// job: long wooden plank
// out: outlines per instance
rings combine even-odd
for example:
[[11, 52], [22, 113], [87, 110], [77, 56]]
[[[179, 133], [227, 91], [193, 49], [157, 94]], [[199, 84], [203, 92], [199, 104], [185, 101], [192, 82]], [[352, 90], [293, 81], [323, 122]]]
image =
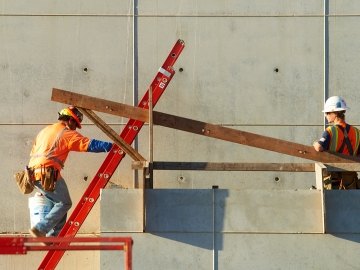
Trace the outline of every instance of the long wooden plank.
[[[273, 171], [296, 172], [315, 172], [315, 163], [244, 163], [218, 162], [168, 162], [154, 161], [153, 164], [153, 170], [195, 170], [218, 171]], [[360, 172], [360, 163], [326, 163], [326, 169], [328, 172], [337, 171], [356, 171]], [[142, 161], [134, 161], [133, 164], [139, 163]]]
[[55, 88], [53, 88], [52, 93], [51, 100], [54, 101], [79, 107], [84, 108], [117, 116], [127, 117], [127, 119], [129, 115], [135, 115], [137, 116], [136, 120], [146, 119], [148, 121], [149, 114], [148, 110], [145, 109], [111, 101], [72, 92]]
[[98, 127], [112, 140], [120, 147], [121, 147], [124, 152], [130, 156], [133, 160], [138, 161], [145, 161], [145, 158], [128, 144], [109, 126], [99, 117], [92, 111], [91, 110], [78, 107], [79, 110], [85, 115]]
[[[313, 147], [257, 134], [229, 128], [221, 126], [186, 118], [154, 111], [153, 112], [153, 124], [162, 126], [222, 140], [267, 150], [279, 153], [325, 163], [345, 163], [360, 162], [359, 158], [326, 152], [316, 152]], [[52, 100], [94, 110], [98, 109], [102, 112], [106, 112], [107, 108], [112, 107], [111, 114], [134, 119], [146, 122], [149, 120], [147, 109], [141, 109], [131, 106], [119, 103], [115, 108], [115, 103], [100, 99], [95, 100], [100, 104], [94, 105], [95, 101], [92, 97], [87, 96], [82, 98], [80, 103], [76, 98], [70, 98], [72, 92], [68, 92], [68, 99], [58, 97], [61, 90], [57, 89], [57, 95], [54, 95], [54, 88], [53, 90]], [[80, 99], [82, 95], [77, 94], [76, 97]]]
[[[222, 162], [167, 162], [155, 161], [152, 166], [154, 170], [189, 170], [212, 171], [273, 171], [296, 172], [315, 172], [314, 163], [244, 163]], [[149, 162], [133, 161], [132, 166], [133, 169], [143, 169]]]

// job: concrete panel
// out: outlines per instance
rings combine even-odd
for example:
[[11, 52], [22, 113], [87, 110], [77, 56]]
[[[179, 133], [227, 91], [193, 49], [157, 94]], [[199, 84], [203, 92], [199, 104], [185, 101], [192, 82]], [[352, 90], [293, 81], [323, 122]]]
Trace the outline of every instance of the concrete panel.
[[[322, 233], [322, 219], [320, 191], [243, 191], [216, 189], [200, 190], [175, 190], [146, 190], [146, 232], [191, 232], [195, 233], [212, 232], [214, 225], [217, 232], [251, 232], [274, 233]], [[139, 205], [142, 200], [142, 193], [118, 189], [102, 191], [101, 218], [101, 231], [126, 232], [137, 231], [142, 218], [139, 212]], [[129, 209], [130, 203], [134, 208]]]
[[[359, 65], [360, 57], [360, 40], [357, 38], [360, 34], [360, 21], [359, 17], [336, 17], [332, 18], [329, 18], [329, 36], [331, 37], [329, 41], [329, 59], [330, 63], [329, 76], [329, 95], [340, 95], [345, 98], [351, 110], [348, 111], [346, 115], [346, 120], [353, 125], [360, 125], [360, 121], [358, 116], [360, 113], [360, 109], [357, 102], [360, 98], [359, 83], [359, 79], [358, 75], [360, 71]], [[358, 7], [360, 11], [360, 4], [358, 1], [354, 1]], [[356, 9], [351, 11], [356, 13]]]
[[139, 89], [146, 89], [149, 80], [153, 75], [152, 70], [158, 66], [159, 59], [168, 43], [155, 41], [158, 36], [174, 41], [179, 37], [186, 41], [186, 48], [175, 68], [183, 68], [183, 72], [178, 72], [171, 84], [171, 90], [166, 93], [156, 109], [164, 112], [226, 125], [309, 125], [322, 123], [323, 116], [320, 109], [323, 105], [322, 85], [323, 81], [323, 23], [321, 18], [282, 18], [277, 17], [261, 18], [256, 17], [244, 18], [139, 18], [139, 57], [145, 65], [139, 64]]
[[143, 232], [143, 226], [144, 210], [143, 189], [126, 189], [119, 191], [119, 189], [106, 189], [101, 192], [101, 228], [101, 232], [114, 232], [122, 231]]
[[[53, 87], [61, 88], [89, 95], [131, 104], [132, 97], [132, 65], [131, 34], [131, 23], [125, 18], [119, 18], [109, 17], [100, 19], [92, 17], [64, 17], [58, 16], [40, 17], [6, 16], [0, 18], [2, 42], [0, 44], [1, 53], [0, 58], [0, 97], [2, 104], [0, 111], [0, 123], [22, 124], [37, 123], [41, 124], [53, 121], [53, 113], [65, 106], [50, 101], [51, 91]], [[106, 118], [114, 123], [114, 119], [119, 123], [119, 118]]]
[[359, 203], [360, 199], [360, 192], [357, 190], [330, 190], [326, 191], [325, 189], [324, 193], [325, 198], [325, 207], [326, 229], [326, 233], [359, 233], [360, 215], [360, 207]]
[[194, 3], [194, 1], [188, 0], [174, 1], [170, 2], [165, 0], [158, 0], [155, 5], [153, 2], [143, 1], [139, 1], [139, 14], [170, 15], [178, 15], [176, 16], [189, 15], [199, 16], [204, 15], [216, 15], [220, 16], [235, 15], [255, 15], [259, 16], [284, 15], [304, 15], [321, 14], [322, 8], [322, 2], [313, 0], [309, 1], [304, 0], [300, 1], [272, 0], [265, 1], [257, 0], [240, 0], [220, 1], [198, 0]]
[[[306, 270], [310, 269], [329, 270], [350, 270], [357, 269], [360, 262], [358, 254], [358, 246], [360, 239], [358, 234], [333, 235], [311, 234], [235, 234], [229, 233], [217, 234], [213, 245], [213, 234], [173, 233], [160, 233], [155, 235], [146, 233], [144, 234], [103, 234], [103, 236], [130, 236], [134, 239], [133, 254], [133, 263], [134, 269], [145, 270], [166, 269], [177, 270], [200, 269], [215, 269], [238, 270], [257, 269], [280, 270]], [[118, 269], [118, 264], [123, 265], [123, 258], [114, 253], [101, 253], [101, 270]], [[344, 258], [342, 254], [346, 254], [350, 257]]]
[[130, 13], [132, 1], [118, 1], [114, 0], [100, 1], [92, 0], [84, 2], [80, 0], [70, 1], [53, 1], [41, 0], [34, 2], [30, 5], [28, 1], [24, 0], [2, 0], [2, 14], [24, 14], [28, 15], [37, 14], [47, 15], [49, 14], [53, 15], [62, 14], [66, 15], [73, 14], [83, 15], [84, 14], [92, 14], [90, 15], [98, 14], [106, 15], [115, 14], [126, 14]]
[[322, 233], [322, 215], [320, 191], [316, 190], [300, 191], [276, 191], [254, 190], [248, 191], [226, 190], [219, 190], [215, 192], [217, 204], [216, 213], [217, 228], [216, 231], [231, 232], [248, 232], [283, 233]]
[[[69, 251], [71, 252], [66, 252], [56, 268], [58, 270], [81, 269], [96, 270], [100, 269], [100, 251]], [[38, 269], [39, 266], [46, 254], [45, 252], [40, 252], [30, 251], [25, 255], [0, 255], [0, 269], [12, 270], [16, 270], [20, 269], [25, 270], [29, 270]]]
[[[198, 233], [180, 234], [173, 233], [173, 234], [162, 233], [154, 235], [145, 233], [141, 234], [115, 234], [103, 233], [102, 236], [130, 236], [134, 239], [133, 252], [133, 269], [142, 269], [146, 270], [165, 269], [173, 270], [194, 269], [205, 270], [212, 269], [212, 262], [211, 257], [212, 252], [210, 248], [212, 244], [211, 234]], [[124, 265], [124, 257], [113, 252], [101, 252], [100, 259], [100, 269], [105, 270], [119, 269], [119, 265]], [[205, 247], [200, 249], [196, 243], [200, 243]]]
[[[330, 269], [334, 270], [339, 269], [349, 270], [358, 268], [360, 262], [360, 258], [356, 256], [360, 239], [358, 234], [331, 236], [333, 235], [293, 234], [265, 234], [260, 235], [254, 234], [225, 234], [223, 237], [224, 248], [219, 251], [219, 269], [270, 269], [268, 270], [283, 269], [303, 270], [312, 269]], [[345, 253], [354, 259], [339, 259]]]
[[146, 195], [146, 232], [207, 232], [212, 231], [213, 207], [211, 190], [147, 190]]
[[346, 16], [352, 15], [357, 16], [357, 15], [360, 11], [360, 5], [359, 1], [353, 0], [330, 1], [329, 0], [328, 1], [329, 9], [329, 13], [335, 15], [341, 16], [342, 15], [348, 15]]

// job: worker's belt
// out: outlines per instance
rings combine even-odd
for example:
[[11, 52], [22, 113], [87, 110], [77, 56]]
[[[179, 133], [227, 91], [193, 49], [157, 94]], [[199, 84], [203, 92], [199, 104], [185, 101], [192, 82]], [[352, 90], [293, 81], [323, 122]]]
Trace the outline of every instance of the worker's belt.
[[42, 167], [34, 169], [35, 179], [37, 181], [41, 181], [41, 184], [44, 190], [47, 191], [53, 192], [55, 189], [57, 179], [59, 175], [59, 170], [51, 166], [47, 167], [43, 166]]

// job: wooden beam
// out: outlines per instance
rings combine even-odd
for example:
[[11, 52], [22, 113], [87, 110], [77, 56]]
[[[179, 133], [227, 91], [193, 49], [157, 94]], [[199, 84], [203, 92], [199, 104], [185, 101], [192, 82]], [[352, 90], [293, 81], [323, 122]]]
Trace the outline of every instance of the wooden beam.
[[92, 110], [105, 113], [129, 118], [128, 116], [136, 114], [138, 120], [139, 118], [148, 120], [148, 110], [132, 106], [111, 101], [93, 97], [72, 92], [55, 88], [53, 88], [52, 93], [51, 100], [54, 101]]
[[[218, 162], [168, 162], [155, 161], [153, 164], [153, 170], [190, 170], [213, 171], [275, 171], [298, 172], [315, 172], [314, 163], [240, 163]], [[132, 166], [133, 169], [142, 169], [148, 165], [148, 163], [139, 161], [133, 161]]]
[[[315, 163], [246, 163], [224, 162], [175, 162], [153, 161], [153, 170], [191, 170], [214, 171], [269, 171], [304, 172], [315, 172]], [[327, 172], [331, 172], [348, 171], [355, 171], [360, 172], [360, 163], [328, 163], [324, 165]], [[132, 169], [137, 170], [141, 170], [149, 166], [149, 161], [132, 161]]]
[[[153, 124], [162, 126], [209, 137], [258, 148], [288, 155], [316, 161], [324, 163], [351, 163], [360, 162], [359, 158], [334, 153], [324, 152], [316, 152], [313, 147], [257, 134], [229, 128], [195, 120], [159, 112], [153, 111]], [[148, 112], [146, 110], [119, 103], [115, 110], [114, 102], [101, 100], [101, 104], [102, 112], [106, 112], [104, 108], [113, 108], [110, 113], [116, 115], [146, 122], [148, 122]], [[81, 107], [89, 109], [96, 109], [95, 101], [92, 97], [88, 97], [82, 99]], [[77, 99], [69, 99], [60, 101], [57, 96], [53, 95], [51, 100], [79, 106]], [[82, 95], [77, 94], [80, 99]], [[58, 92], [62, 90], [56, 89]], [[132, 107], [131, 112], [129, 107]]]
[[133, 160], [140, 161], [145, 161], [145, 158], [140, 155], [142, 154], [139, 153], [134, 149], [126, 142], [109, 126], [99, 117], [93, 112], [91, 110], [78, 107], [79, 110], [85, 115], [98, 127], [112, 140], [120, 147], [122, 148], [124, 152], [130, 156]]

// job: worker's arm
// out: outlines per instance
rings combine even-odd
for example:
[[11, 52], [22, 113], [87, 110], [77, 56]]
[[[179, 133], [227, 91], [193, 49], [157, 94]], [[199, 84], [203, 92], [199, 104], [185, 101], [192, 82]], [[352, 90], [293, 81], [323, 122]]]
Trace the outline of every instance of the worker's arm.
[[323, 133], [320, 139], [319, 140], [314, 142], [313, 145], [314, 149], [318, 152], [322, 152], [329, 149], [329, 146], [331, 138], [329, 130], [329, 128], [327, 128]]
[[87, 150], [87, 152], [92, 152], [96, 153], [103, 152], [109, 152], [111, 149], [113, 144], [109, 142], [99, 141], [101, 140], [92, 139], [89, 144]]

